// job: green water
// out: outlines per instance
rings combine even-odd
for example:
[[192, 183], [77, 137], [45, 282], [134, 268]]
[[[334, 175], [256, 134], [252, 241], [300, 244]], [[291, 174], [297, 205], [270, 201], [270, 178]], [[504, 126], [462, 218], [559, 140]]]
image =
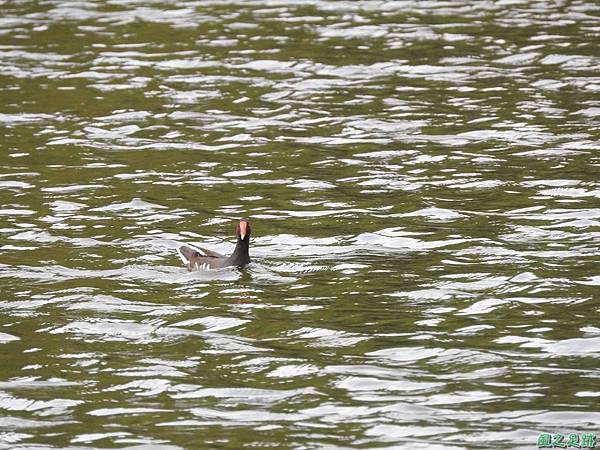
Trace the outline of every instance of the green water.
[[[600, 7], [595, 1], [505, 2], [427, 1], [256, 1], [0, 2], [0, 449], [435, 449], [536, 448], [539, 433], [595, 433], [600, 437], [599, 169], [600, 103]], [[174, 251], [180, 244], [193, 243], [227, 254], [233, 250], [236, 220], [243, 216], [253, 223], [250, 267], [188, 274]]]

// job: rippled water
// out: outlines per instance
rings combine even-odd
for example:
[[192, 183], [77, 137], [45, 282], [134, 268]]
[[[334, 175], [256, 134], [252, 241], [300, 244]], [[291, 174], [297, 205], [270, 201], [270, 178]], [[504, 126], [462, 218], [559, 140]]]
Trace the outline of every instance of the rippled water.
[[[539, 432], [600, 432], [600, 263], [600, 156], [600, 5], [593, 1], [254, 1], [1, 2], [0, 24], [0, 199], [0, 449], [198, 448], [361, 449], [535, 448]], [[252, 220], [252, 264], [245, 270], [187, 273], [173, 250], [184, 241], [227, 253], [231, 251], [236, 217]]]

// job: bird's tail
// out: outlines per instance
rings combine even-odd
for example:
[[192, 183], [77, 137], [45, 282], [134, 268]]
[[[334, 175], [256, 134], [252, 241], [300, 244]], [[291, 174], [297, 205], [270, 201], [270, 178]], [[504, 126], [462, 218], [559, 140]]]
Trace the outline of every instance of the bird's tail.
[[184, 264], [188, 264], [192, 256], [193, 255], [198, 251], [188, 246], [183, 245], [185, 246], [178, 247], [177, 252], [180, 258]]

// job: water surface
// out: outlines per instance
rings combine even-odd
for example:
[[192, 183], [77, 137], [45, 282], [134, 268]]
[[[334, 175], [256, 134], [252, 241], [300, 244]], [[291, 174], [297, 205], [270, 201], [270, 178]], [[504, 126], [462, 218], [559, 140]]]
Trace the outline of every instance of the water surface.
[[[594, 1], [254, 1], [7, 2], [0, 4], [0, 318], [0, 449], [244, 449], [439, 449], [534, 448], [540, 432], [600, 432], [599, 174], [600, 100], [600, 6]], [[225, 253], [232, 251], [235, 220], [243, 216], [253, 222], [252, 263], [247, 269], [188, 274], [174, 251], [187, 241]]]

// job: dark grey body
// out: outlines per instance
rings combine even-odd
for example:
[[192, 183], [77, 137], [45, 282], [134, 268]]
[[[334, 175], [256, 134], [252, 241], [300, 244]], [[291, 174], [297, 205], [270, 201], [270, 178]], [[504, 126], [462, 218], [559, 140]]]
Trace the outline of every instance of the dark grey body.
[[248, 245], [239, 245], [242, 241], [238, 239], [238, 243], [232, 255], [228, 257], [212, 251], [199, 247], [197, 248], [185, 245], [180, 247], [178, 251], [184, 262], [186, 262], [189, 271], [215, 269], [232, 266], [242, 267], [250, 263], [249, 250]]
[[230, 266], [243, 267], [250, 263], [249, 248], [251, 230], [249, 222], [243, 218], [236, 228], [237, 241], [235, 249], [231, 256], [225, 256], [213, 251], [199, 247], [195, 247], [187, 245], [181, 246], [177, 251], [182, 261], [186, 264], [189, 271], [217, 269]]

